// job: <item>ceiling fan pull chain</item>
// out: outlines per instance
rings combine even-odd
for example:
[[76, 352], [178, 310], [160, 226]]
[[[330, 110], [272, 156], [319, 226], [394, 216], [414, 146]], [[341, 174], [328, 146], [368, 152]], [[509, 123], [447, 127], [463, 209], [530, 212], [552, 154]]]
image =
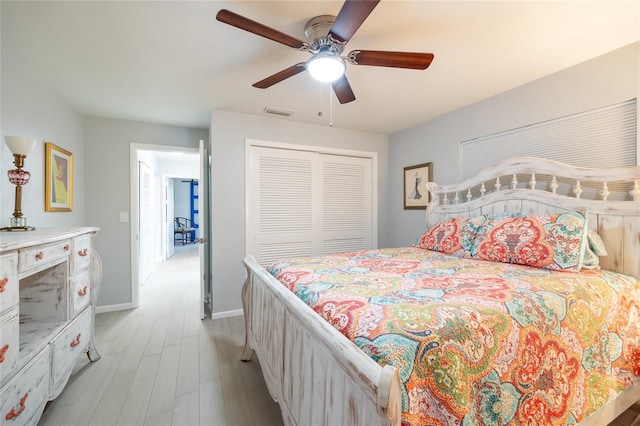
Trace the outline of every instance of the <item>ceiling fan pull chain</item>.
[[330, 109], [330, 124], [329, 122], [330, 127], [333, 127], [333, 98], [330, 85], [328, 85], [329, 87], [329, 91]]

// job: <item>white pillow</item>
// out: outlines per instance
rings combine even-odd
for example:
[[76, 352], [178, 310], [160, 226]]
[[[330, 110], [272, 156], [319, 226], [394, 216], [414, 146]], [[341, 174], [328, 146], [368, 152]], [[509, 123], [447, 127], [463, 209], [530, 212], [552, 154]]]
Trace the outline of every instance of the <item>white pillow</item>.
[[587, 233], [587, 244], [585, 247], [585, 251], [583, 261], [582, 268], [589, 269], [599, 269], [599, 256], [605, 256], [608, 254], [605, 246], [603, 241], [596, 231], [589, 229]]

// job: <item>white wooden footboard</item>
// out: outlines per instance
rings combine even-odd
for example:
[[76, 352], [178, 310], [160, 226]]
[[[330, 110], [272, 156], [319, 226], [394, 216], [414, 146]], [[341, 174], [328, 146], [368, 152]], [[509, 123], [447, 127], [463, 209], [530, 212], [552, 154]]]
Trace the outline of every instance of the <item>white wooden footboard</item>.
[[246, 331], [245, 348], [241, 359], [249, 362], [254, 351], [258, 356], [267, 386], [274, 400], [279, 403], [285, 425], [400, 425], [401, 415], [401, 385], [397, 370], [389, 365], [381, 367], [264, 270], [250, 255], [244, 259], [247, 275], [242, 294]]

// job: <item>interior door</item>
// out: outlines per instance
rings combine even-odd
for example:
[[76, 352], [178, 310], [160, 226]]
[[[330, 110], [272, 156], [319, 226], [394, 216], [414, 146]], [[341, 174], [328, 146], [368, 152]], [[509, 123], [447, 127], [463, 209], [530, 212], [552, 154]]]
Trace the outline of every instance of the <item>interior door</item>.
[[321, 245], [319, 254], [325, 254], [372, 249], [372, 159], [366, 158], [320, 154], [321, 182], [318, 196], [320, 200], [320, 237]]
[[250, 146], [248, 152], [247, 178], [245, 182], [249, 215], [247, 219], [246, 246], [247, 254], [253, 255], [260, 264], [264, 266], [276, 260], [293, 256], [307, 256], [368, 249], [375, 247], [373, 216], [375, 209], [372, 192], [373, 184], [373, 159], [364, 157], [356, 157], [290, 149]]
[[165, 206], [166, 216], [165, 220], [166, 234], [166, 259], [170, 258], [175, 254], [174, 239], [174, 215], [174, 180], [171, 178], [166, 178], [165, 191]]
[[154, 214], [152, 210], [152, 169], [143, 162], [139, 162], [139, 195], [139, 249], [139, 285], [142, 286], [153, 271], [154, 260], [153, 262], [155, 244], [154, 243], [153, 220]]
[[200, 317], [204, 320], [207, 306], [211, 312], [211, 290], [209, 252], [210, 254], [209, 237], [209, 229], [208, 222], [209, 218], [208, 203], [204, 203], [206, 198], [208, 201], [209, 187], [209, 158], [206, 150], [204, 146], [204, 141], [200, 139], [199, 146], [200, 161], [199, 174], [198, 197], [199, 237], [198, 241], [199, 245], [200, 273]]
[[312, 152], [251, 146], [248, 155], [250, 163], [246, 168], [249, 175], [246, 181], [247, 188], [244, 193], [249, 194], [247, 209], [251, 212], [247, 220], [246, 245], [247, 254], [253, 255], [260, 264], [264, 266], [278, 259], [294, 256], [309, 256], [320, 253], [319, 238], [315, 236], [320, 210], [320, 199], [313, 189], [319, 186], [319, 164], [316, 160], [318, 153]]

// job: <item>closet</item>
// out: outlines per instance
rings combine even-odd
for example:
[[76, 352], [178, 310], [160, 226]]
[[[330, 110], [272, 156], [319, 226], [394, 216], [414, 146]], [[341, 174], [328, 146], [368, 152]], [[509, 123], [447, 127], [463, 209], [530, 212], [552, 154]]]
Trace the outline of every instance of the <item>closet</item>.
[[247, 254], [252, 254], [262, 266], [284, 257], [317, 255], [374, 248], [377, 244], [375, 233], [377, 204], [373, 193], [374, 169], [374, 158], [355, 155], [341, 155], [324, 152], [256, 146], [249, 146], [247, 150], [247, 169], [245, 186], [247, 221]]

